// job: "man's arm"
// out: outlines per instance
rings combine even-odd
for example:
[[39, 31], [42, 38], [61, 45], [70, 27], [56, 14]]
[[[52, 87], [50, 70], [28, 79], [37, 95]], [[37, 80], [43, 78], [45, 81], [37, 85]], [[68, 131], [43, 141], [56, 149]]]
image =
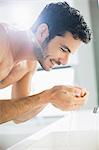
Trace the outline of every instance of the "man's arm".
[[[17, 82], [13, 84], [12, 89], [12, 99], [15, 98], [19, 99], [20, 98], [29, 96], [29, 95], [31, 91], [31, 84], [32, 78], [36, 70], [37, 66], [37, 62], [29, 61], [27, 63], [27, 67], [24, 69], [29, 71]], [[37, 108], [31, 109], [29, 111], [22, 114], [21, 115], [21, 116], [14, 119], [13, 121], [16, 123], [18, 123], [26, 121], [32, 118], [36, 115], [42, 110], [43, 110], [46, 105], [42, 105], [44, 106], [38, 106]], [[22, 72], [22, 69], [21, 70]]]
[[[31, 89], [31, 83], [32, 77], [34, 72], [32, 71], [33, 72], [28, 72], [24, 77], [13, 85], [12, 90], [12, 99], [15, 98], [17, 98], [18, 101], [19, 99], [20, 98], [29, 96]], [[38, 106], [38, 107], [33, 109], [29, 109], [29, 111], [22, 114], [21, 115], [21, 116], [14, 119], [13, 121], [16, 123], [18, 123], [26, 121], [32, 118], [37, 114], [43, 109], [45, 109], [43, 108], [47, 105], [41, 105], [43, 106]]]
[[[8, 75], [8, 76], [5, 77], [0, 83], [0, 89], [4, 88], [12, 84], [16, 85], [14, 86], [18, 85], [20, 83], [21, 86], [21, 82], [20, 81], [22, 80], [24, 76], [30, 72], [34, 73], [36, 69], [36, 64], [38, 63], [34, 62], [33, 64], [30, 60], [28, 63], [27, 62], [25, 59], [24, 61], [17, 63], [12, 69]], [[24, 90], [28, 83], [27, 84], [25, 79], [25, 84], [24, 85], [26, 84], [26, 86], [22, 89], [24, 93]], [[20, 93], [17, 93], [17, 97], [19, 94]], [[30, 77], [28, 78], [27, 76], [27, 81]], [[19, 90], [18, 92], [23, 92]], [[31, 63], [31, 67], [30, 64], [27, 64], [30, 63]], [[24, 81], [22, 82], [23, 84], [24, 82]], [[18, 83], [18, 84], [14, 84], [17, 83]], [[25, 96], [24, 94], [23, 97]], [[31, 77], [31, 73], [30, 74]]]
[[[9, 85], [13, 84], [12, 89], [12, 100], [14, 99], [21, 100], [19, 99], [25, 97], [29, 96], [31, 89], [31, 83], [32, 77], [36, 70], [37, 62], [34, 62], [30, 60], [26, 61], [28, 62], [24, 61], [16, 65], [11, 71], [7, 77], [3, 80], [2, 81], [0, 84], [0, 88], [3, 88]], [[38, 108], [30, 109], [29, 111], [22, 114], [21, 114], [20, 118], [19, 116], [13, 120], [15, 121], [13, 122], [18, 123], [23, 122], [32, 118], [42, 110], [46, 105], [42, 106], [38, 106]]]
[[48, 90], [46, 90], [38, 94], [31, 96], [23, 98], [10, 100], [1, 100], [0, 103], [0, 123], [3, 123], [14, 119], [20, 116], [24, 113], [28, 112], [30, 109], [35, 111], [36, 108], [45, 106], [46, 105], [50, 102], [52, 104], [56, 107], [60, 109], [65, 111], [70, 110], [74, 110], [80, 108], [85, 102], [88, 97], [88, 92], [85, 90], [84, 89], [71, 86], [64, 86], [60, 85], [62, 86], [56, 86]]
[[45, 91], [35, 95], [30, 96], [23, 98], [18, 99], [6, 100], [0, 100], [0, 124], [12, 120], [17, 117], [23, 115], [21, 114], [28, 112], [31, 108], [31, 110], [35, 110], [36, 108], [41, 107], [48, 104], [48, 97], [50, 96], [49, 91], [50, 90], [47, 90]]

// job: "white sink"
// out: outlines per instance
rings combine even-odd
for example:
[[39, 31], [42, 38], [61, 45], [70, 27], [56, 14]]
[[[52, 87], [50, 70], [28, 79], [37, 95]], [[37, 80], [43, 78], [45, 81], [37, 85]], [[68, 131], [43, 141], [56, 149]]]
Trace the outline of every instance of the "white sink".
[[91, 109], [86, 111], [76, 111], [70, 112], [68, 117], [66, 116], [57, 121], [42, 129], [38, 132], [19, 142], [7, 149], [8, 150], [19, 150], [17, 149], [26, 150], [99, 150], [99, 114], [93, 114]]
[[[38, 132], [43, 130], [44, 129], [49, 125], [53, 124], [53, 122], [55, 122], [61, 118], [55, 117], [57, 118], [49, 118], [35, 117], [35, 118], [28, 121], [24, 123], [19, 124], [15, 124], [13, 121], [7, 122], [9, 123], [5, 123], [1, 125], [0, 126], [0, 150], [5, 150], [10, 147], [23, 140], [27, 138], [28, 137], [30, 137], [30, 135], [34, 135], [38, 133]], [[20, 150], [19, 148], [18, 150]]]
[[26, 150], [47, 150], [45, 149], [49, 148], [49, 150], [99, 150], [99, 132], [96, 133], [95, 131], [73, 131], [71, 132], [55, 132], [51, 133], [40, 140], [35, 142], [35, 141], [30, 145], [29, 146]]

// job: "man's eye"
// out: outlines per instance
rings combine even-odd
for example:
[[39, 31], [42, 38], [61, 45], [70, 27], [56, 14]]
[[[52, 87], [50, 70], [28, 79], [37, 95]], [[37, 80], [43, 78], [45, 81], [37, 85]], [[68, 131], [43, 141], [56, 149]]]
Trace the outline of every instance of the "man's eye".
[[62, 48], [59, 49], [63, 52], [68, 52], [68, 50], [65, 50]]

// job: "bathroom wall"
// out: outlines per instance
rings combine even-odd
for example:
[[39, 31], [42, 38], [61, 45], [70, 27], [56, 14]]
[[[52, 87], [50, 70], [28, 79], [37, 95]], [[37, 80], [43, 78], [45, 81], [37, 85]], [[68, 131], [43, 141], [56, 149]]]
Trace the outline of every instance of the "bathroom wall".
[[[93, 32], [93, 38], [94, 50], [95, 60], [96, 74], [97, 80], [98, 92], [99, 90], [99, 5], [97, 1], [98, 0], [90, 0], [89, 2], [91, 15], [91, 19]], [[99, 93], [98, 95], [98, 105], [99, 103]]]
[[[85, 45], [85, 44], [79, 49], [78, 54], [79, 64], [75, 69], [76, 72], [75, 77], [75, 84], [79, 85], [83, 87], [87, 87], [86, 88], [89, 92], [89, 98], [87, 104], [83, 107], [84, 109], [87, 108], [92, 108], [97, 105], [98, 100], [96, 99], [98, 99], [97, 92], [97, 87], [96, 74], [95, 53], [95, 49], [93, 40], [91, 40], [91, 42], [89, 44]], [[92, 20], [90, 5], [88, 4], [90, 4], [90, 0], [76, 0], [75, 2], [74, 0], [74, 5], [79, 11], [80, 9], [81, 14], [84, 16], [85, 20], [92, 29], [94, 28], [93, 26], [93, 22], [95, 22], [95, 20]], [[93, 5], [95, 5], [95, 2], [95, 0], [92, 0]], [[94, 11], [95, 11], [95, 7], [96, 6], [94, 6], [94, 8], [91, 9]], [[93, 18], [99, 20], [98, 18], [94, 16]], [[99, 13], [96, 12], [98, 17]], [[99, 56], [98, 54], [97, 57]], [[97, 31], [99, 31], [98, 29]], [[99, 61], [98, 62], [99, 64]]]

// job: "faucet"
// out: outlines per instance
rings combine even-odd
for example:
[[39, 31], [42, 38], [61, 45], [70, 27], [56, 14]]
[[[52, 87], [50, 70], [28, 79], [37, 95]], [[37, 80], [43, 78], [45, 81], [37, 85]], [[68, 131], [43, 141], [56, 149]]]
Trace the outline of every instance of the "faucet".
[[99, 106], [95, 106], [93, 110], [93, 113], [98, 113], [99, 111]]

